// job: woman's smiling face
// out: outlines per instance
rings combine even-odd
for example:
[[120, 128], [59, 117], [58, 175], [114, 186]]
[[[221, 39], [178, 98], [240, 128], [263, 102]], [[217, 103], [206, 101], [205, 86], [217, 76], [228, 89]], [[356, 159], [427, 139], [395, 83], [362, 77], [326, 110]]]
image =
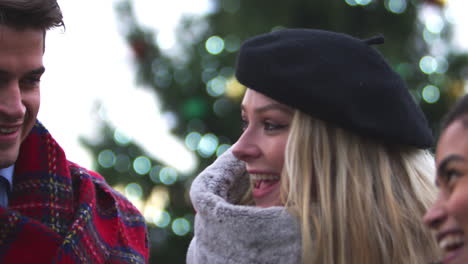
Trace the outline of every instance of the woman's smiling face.
[[294, 111], [292, 108], [278, 102], [253, 90], [248, 89], [242, 102], [242, 110], [243, 132], [239, 139], [233, 147], [233, 153], [238, 159], [243, 160], [246, 164], [246, 168], [253, 183], [253, 197], [257, 206], [266, 207], [281, 205], [280, 198], [280, 176], [283, 169], [285, 150]]
[[436, 158], [437, 173], [436, 182], [440, 190], [436, 201], [433, 206], [429, 209], [424, 218], [425, 224], [435, 231], [437, 241], [444, 253], [444, 264], [450, 263], [451, 264], [468, 263], [468, 242], [467, 238], [468, 232], [468, 120], [457, 120], [447, 127], [442, 134], [437, 145]]

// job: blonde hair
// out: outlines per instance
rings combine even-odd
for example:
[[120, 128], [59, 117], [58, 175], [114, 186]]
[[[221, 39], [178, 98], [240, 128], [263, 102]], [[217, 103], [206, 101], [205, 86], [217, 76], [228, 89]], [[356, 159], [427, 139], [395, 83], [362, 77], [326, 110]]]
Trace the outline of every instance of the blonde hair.
[[437, 258], [439, 250], [429, 231], [420, 223], [424, 213], [434, 200], [436, 191], [430, 180], [430, 176], [434, 175], [434, 160], [430, 152], [410, 147], [395, 145], [385, 145], [367, 138], [359, 136], [296, 111], [293, 119], [286, 149], [282, 180], [282, 196], [288, 209], [298, 217], [302, 229], [303, 263], [364, 264], [387, 263], [391, 264], [406, 263], [416, 264], [425, 263]]

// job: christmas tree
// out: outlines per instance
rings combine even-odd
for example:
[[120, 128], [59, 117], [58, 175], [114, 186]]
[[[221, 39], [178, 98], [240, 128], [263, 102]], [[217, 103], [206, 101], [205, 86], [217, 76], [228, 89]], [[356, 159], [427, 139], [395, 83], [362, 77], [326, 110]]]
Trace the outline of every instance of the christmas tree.
[[[99, 172], [106, 176], [109, 183], [124, 192], [142, 211], [147, 219], [151, 246], [151, 263], [185, 263], [185, 253], [193, 233], [194, 212], [188, 197], [189, 184], [197, 174], [237, 140], [240, 133], [240, 114], [239, 105], [245, 88], [233, 78], [236, 54], [242, 41], [252, 36], [282, 28], [316, 28], [342, 32], [364, 39], [380, 34], [385, 35], [385, 44], [376, 47], [387, 57], [393, 68], [403, 76], [416, 100], [424, 110], [436, 135], [440, 118], [460, 95], [464, 93], [463, 68], [468, 60], [466, 55], [452, 53], [450, 48], [451, 30], [443, 11], [445, 1], [375, 0], [307, 0], [285, 1], [259, 0], [213, 0], [215, 9], [204, 17], [186, 17], [178, 29], [177, 52], [169, 54], [162, 52], [155, 41], [156, 33], [140, 25], [132, 9], [132, 0], [123, 0], [115, 9], [125, 28], [124, 36], [134, 53], [134, 64], [138, 82], [156, 93], [161, 103], [161, 112], [172, 116], [175, 121], [171, 132], [184, 141], [188, 149], [196, 153], [198, 158], [198, 167], [189, 175], [185, 175], [159, 161], [148, 158], [144, 151], [108, 125], [103, 126], [104, 139], [96, 145], [85, 142], [95, 155]], [[438, 27], [428, 22], [422, 14], [428, 8], [440, 18]]]

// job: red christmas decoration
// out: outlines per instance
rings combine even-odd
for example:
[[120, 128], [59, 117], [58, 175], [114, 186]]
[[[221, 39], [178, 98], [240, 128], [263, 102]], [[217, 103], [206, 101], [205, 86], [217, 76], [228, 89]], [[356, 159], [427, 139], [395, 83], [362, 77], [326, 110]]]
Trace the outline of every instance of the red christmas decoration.
[[140, 39], [132, 39], [130, 43], [132, 50], [136, 58], [140, 60], [140, 59], [144, 58], [148, 49], [148, 45], [147, 44], [144, 40]]

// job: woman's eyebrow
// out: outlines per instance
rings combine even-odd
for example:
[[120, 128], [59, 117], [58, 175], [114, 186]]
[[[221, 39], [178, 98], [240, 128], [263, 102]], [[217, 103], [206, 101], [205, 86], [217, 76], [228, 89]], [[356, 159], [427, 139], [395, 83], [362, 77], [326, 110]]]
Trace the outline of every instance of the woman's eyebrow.
[[454, 154], [452, 154], [448, 156], [441, 161], [437, 168], [437, 174], [442, 174], [445, 170], [446, 172], [447, 166], [448, 166], [450, 162], [457, 161], [465, 161], [464, 157], [460, 156], [462, 155]]
[[[265, 112], [271, 110], [277, 110], [288, 113], [293, 113], [293, 111], [290, 107], [277, 103], [273, 103], [262, 106], [254, 108], [253, 112], [260, 113]], [[241, 110], [242, 112], [246, 112], [246, 106], [242, 104], [241, 105]]]
[[257, 108], [256, 107], [254, 111], [258, 113], [267, 112], [265, 111], [274, 110], [279, 110], [284, 112], [291, 113], [293, 112], [291, 108], [288, 107], [281, 104], [275, 103], [271, 103], [273, 104], [268, 104]]

